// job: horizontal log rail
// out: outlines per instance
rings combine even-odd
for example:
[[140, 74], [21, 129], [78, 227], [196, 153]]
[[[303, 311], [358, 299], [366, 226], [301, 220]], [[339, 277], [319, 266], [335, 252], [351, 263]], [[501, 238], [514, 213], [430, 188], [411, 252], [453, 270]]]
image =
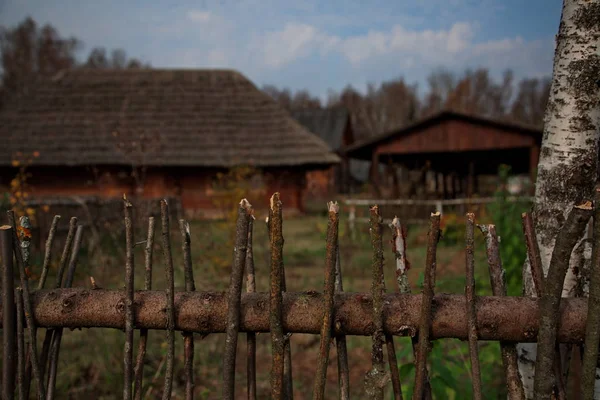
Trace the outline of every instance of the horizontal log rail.
[[[125, 328], [125, 291], [94, 289], [47, 289], [35, 292], [31, 296], [35, 322], [38, 328]], [[536, 342], [539, 323], [537, 298], [480, 296], [476, 299], [478, 340], [497, 340], [519, 342]], [[225, 333], [227, 316], [227, 292], [176, 292], [175, 297], [175, 330], [203, 333]], [[283, 294], [283, 325], [285, 332], [319, 334], [324, 310], [324, 300], [322, 292], [287, 292]], [[372, 300], [370, 294], [346, 292], [335, 294], [334, 329], [336, 335], [371, 335], [373, 331]], [[431, 329], [431, 339], [451, 338], [468, 339], [465, 296], [441, 294], [434, 296]], [[384, 295], [384, 329], [386, 333], [401, 336], [413, 336], [417, 334], [421, 307], [421, 295], [393, 294]], [[163, 291], [135, 291], [135, 329], [166, 330], [166, 297]], [[558, 335], [559, 342], [580, 343], [584, 340], [587, 311], [587, 298], [566, 298], [561, 301]], [[242, 293], [240, 332], [269, 332], [269, 293]]]

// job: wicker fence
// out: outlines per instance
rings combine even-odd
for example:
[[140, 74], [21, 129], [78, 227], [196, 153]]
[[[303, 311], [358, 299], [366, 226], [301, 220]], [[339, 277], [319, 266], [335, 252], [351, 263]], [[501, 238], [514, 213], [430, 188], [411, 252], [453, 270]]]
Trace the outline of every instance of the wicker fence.
[[[384, 286], [382, 220], [378, 206], [369, 207], [372, 249], [372, 289], [370, 293], [344, 293], [338, 247], [339, 209], [337, 203], [329, 203], [323, 292], [287, 292], [283, 262], [282, 205], [276, 192], [271, 199], [268, 222], [271, 252], [270, 292], [256, 293], [252, 241], [254, 218], [250, 204], [243, 199], [239, 206], [230, 284], [228, 292], [196, 292], [191, 263], [189, 225], [183, 220], [179, 221], [185, 272], [185, 291], [174, 291], [170, 214], [167, 200], [160, 203], [160, 239], [167, 279], [167, 290], [151, 290], [155, 217], [149, 217], [146, 240], [135, 242], [133, 235], [132, 204], [124, 199], [124, 220], [126, 243], [125, 290], [99, 289], [92, 281], [92, 288], [71, 288], [83, 231], [76, 218], [71, 219], [65, 245], [61, 254], [56, 287], [45, 288], [52, 245], [60, 218], [55, 217], [49, 230], [40, 280], [35, 284], [28, 279], [30, 232], [27, 218], [16, 219], [14, 213], [8, 211], [8, 224], [0, 227], [3, 273], [2, 297], [3, 345], [3, 395], [5, 399], [26, 398], [35, 391], [39, 400], [60, 397], [56, 390], [57, 363], [64, 328], [109, 328], [125, 330], [123, 354], [123, 399], [140, 398], [148, 329], [164, 331], [168, 342], [163, 399], [171, 398], [176, 330], [184, 333], [185, 397], [191, 400], [194, 390], [194, 334], [223, 333], [226, 337], [222, 358], [223, 366], [222, 399], [234, 399], [236, 358], [247, 357], [249, 399], [256, 399], [256, 332], [269, 332], [272, 346], [271, 399], [289, 399], [293, 397], [289, 335], [300, 332], [321, 335], [313, 391], [313, 399], [323, 399], [330, 347], [335, 343], [338, 360], [339, 399], [348, 399], [350, 382], [346, 344], [346, 335], [372, 336], [372, 366], [364, 381], [364, 398], [382, 399], [387, 385], [392, 385], [395, 399], [403, 398], [393, 337], [412, 336], [416, 372], [413, 394], [415, 400], [432, 398], [428, 377], [427, 361], [431, 340], [457, 337], [469, 343], [474, 398], [483, 399], [477, 345], [478, 340], [500, 341], [509, 399], [525, 399], [517, 364], [516, 342], [538, 342], [536, 398], [565, 398], [561, 360], [557, 355], [557, 343], [586, 344], [586, 358], [583, 363], [583, 390], [593, 390], [598, 342], [598, 329], [590, 329], [586, 338], [586, 323], [596, 327], [600, 313], [583, 298], [559, 298], [571, 252], [594, 212], [590, 202], [574, 208], [557, 239], [548, 277], [544, 279], [531, 216], [523, 214], [524, 234], [538, 298], [507, 297], [497, 239], [494, 225], [477, 226], [485, 236], [493, 296], [475, 296], [474, 253], [475, 217], [470, 212], [466, 216], [466, 295], [435, 294], [436, 258], [440, 229], [440, 213], [431, 213], [423, 290], [417, 294], [412, 293], [407, 277], [405, 230], [397, 217], [391, 223], [398, 289], [389, 293]], [[145, 290], [134, 290], [134, 268], [133, 249], [137, 244], [145, 247]], [[598, 252], [594, 241], [594, 264], [590, 293], [598, 291]], [[239, 333], [245, 333], [248, 349], [244, 356], [236, 354]], [[140, 330], [136, 358], [134, 348], [134, 330]], [[36, 338], [42, 332], [44, 336], [43, 346], [38, 348]]]

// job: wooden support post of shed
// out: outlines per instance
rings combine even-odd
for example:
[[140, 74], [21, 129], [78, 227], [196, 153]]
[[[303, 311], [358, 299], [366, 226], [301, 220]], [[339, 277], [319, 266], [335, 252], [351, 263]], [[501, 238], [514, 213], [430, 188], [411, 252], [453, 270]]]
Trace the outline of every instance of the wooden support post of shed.
[[377, 197], [381, 197], [380, 184], [379, 161], [379, 154], [374, 150], [372, 154], [371, 169], [371, 181], [375, 196]]
[[471, 198], [475, 192], [475, 169], [474, 162], [472, 161], [470, 162], [469, 163], [468, 178], [467, 189], [467, 198]]
[[448, 197], [448, 183], [447, 185], [448, 176], [443, 172], [441, 173], [442, 179], [442, 197], [443, 199], [447, 199]]

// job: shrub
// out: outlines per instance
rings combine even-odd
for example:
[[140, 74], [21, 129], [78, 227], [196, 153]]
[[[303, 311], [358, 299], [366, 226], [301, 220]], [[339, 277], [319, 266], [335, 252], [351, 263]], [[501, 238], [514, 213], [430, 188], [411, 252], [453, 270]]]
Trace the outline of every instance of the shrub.
[[508, 295], [517, 296], [521, 294], [522, 286], [522, 269], [526, 254], [526, 246], [523, 237], [521, 221], [521, 214], [527, 211], [532, 205], [528, 202], [519, 201], [515, 202], [510, 202], [506, 199], [509, 195], [507, 184], [510, 177], [510, 166], [505, 165], [501, 165], [498, 174], [500, 184], [495, 194], [495, 202], [487, 207], [500, 239], [500, 253], [504, 268], [506, 272], [506, 279]]

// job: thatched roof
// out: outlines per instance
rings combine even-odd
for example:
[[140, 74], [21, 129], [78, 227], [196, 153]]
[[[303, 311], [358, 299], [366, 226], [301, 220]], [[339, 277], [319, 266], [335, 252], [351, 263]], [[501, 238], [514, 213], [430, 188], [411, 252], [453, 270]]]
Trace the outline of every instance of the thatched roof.
[[29, 92], [5, 107], [0, 114], [0, 165], [10, 164], [18, 151], [25, 154], [40, 153], [33, 163], [40, 165], [129, 165], [133, 163], [151, 166], [195, 166], [228, 167], [244, 164], [260, 167], [273, 166], [324, 165], [340, 162], [325, 142], [304, 128], [273, 100], [239, 72], [227, 70], [160, 70], [154, 69], [120, 70], [78, 69], [63, 72], [48, 80], [41, 81]]
[[339, 150], [343, 144], [343, 135], [350, 121], [350, 116], [348, 112], [345, 108], [338, 107], [336, 108], [314, 109], [303, 109], [293, 110], [291, 113], [294, 118], [310, 131], [316, 134], [321, 138], [335, 151]]

